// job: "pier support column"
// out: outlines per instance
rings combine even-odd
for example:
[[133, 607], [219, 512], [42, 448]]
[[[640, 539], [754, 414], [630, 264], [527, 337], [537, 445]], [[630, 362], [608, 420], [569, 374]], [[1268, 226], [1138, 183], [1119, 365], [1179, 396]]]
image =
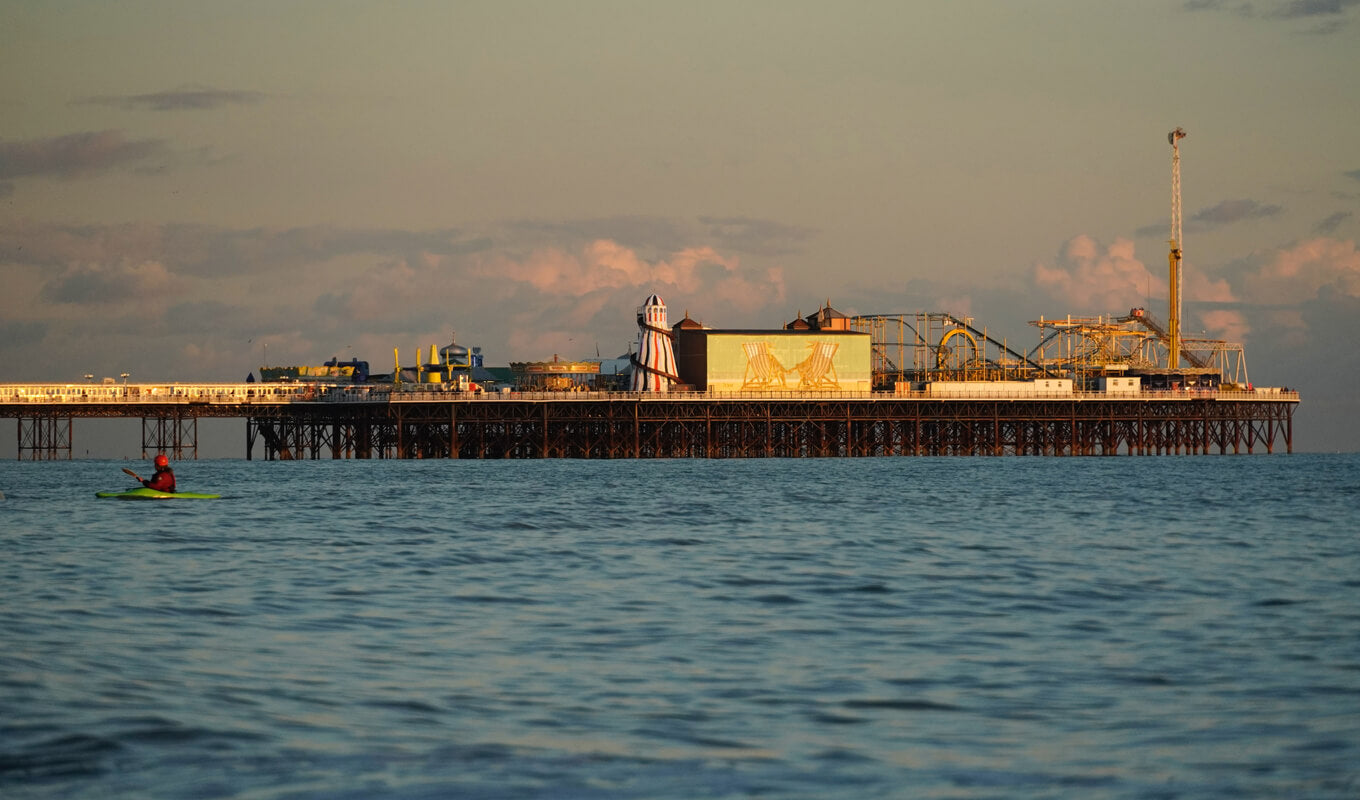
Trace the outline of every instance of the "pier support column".
[[152, 418], [142, 417], [142, 459], [149, 458], [148, 453], [165, 453], [175, 460], [183, 460], [186, 450], [190, 453], [193, 459], [197, 460], [197, 417], [185, 417], [176, 411], [172, 414]]
[[17, 421], [17, 460], [24, 460], [26, 453], [29, 460], [56, 460], [63, 457], [69, 461], [72, 457], [73, 419], [69, 416], [51, 415], [42, 415], [30, 417], [19, 417]]

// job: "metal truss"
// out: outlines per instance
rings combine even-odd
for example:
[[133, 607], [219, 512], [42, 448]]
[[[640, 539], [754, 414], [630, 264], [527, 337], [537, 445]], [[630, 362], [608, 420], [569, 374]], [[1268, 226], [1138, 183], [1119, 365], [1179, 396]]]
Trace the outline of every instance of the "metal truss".
[[35, 414], [30, 416], [21, 416], [17, 418], [17, 460], [45, 460], [72, 459], [72, 443], [73, 421], [69, 414]]
[[168, 405], [155, 410], [146, 402], [0, 404], [0, 414], [18, 419], [18, 458], [42, 459], [71, 458], [73, 418], [142, 417], [142, 453], [165, 452], [178, 459], [197, 456], [197, 418], [245, 418], [247, 459], [260, 449], [267, 460], [315, 459], [690, 458], [779, 458], [944, 455], [1136, 455], [1274, 452], [1278, 445], [1292, 453], [1292, 415], [1299, 402], [1296, 393], [1235, 392], [1194, 395], [1077, 396], [1041, 398], [950, 398], [888, 394], [812, 397], [610, 394], [491, 398], [433, 395], [378, 402], [291, 401]]
[[608, 399], [565, 402], [535, 401], [490, 403], [463, 401], [376, 405], [359, 408], [281, 407], [248, 419], [247, 457], [261, 441], [266, 459], [337, 458], [473, 458], [769, 458], [976, 455], [1038, 455], [1042, 456], [1147, 455], [1273, 452], [1279, 443], [1292, 453], [1292, 403], [1202, 399], [1148, 400], [968, 400], [905, 398], [798, 400], [723, 400], [693, 398], [672, 400]]
[[176, 408], [169, 412], [152, 417], [141, 417], [141, 455], [144, 459], [155, 453], [164, 453], [176, 460], [183, 460], [187, 451], [196, 460], [198, 455], [197, 421], [198, 417]]

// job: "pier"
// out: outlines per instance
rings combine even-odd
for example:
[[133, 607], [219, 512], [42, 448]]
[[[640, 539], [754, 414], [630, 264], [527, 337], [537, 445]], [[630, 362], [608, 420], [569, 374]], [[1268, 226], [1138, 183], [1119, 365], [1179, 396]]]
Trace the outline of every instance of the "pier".
[[143, 455], [164, 451], [176, 459], [197, 458], [197, 421], [202, 418], [242, 418], [246, 459], [253, 458], [258, 444], [265, 459], [572, 458], [764, 458], [980, 455], [999, 456], [1190, 455], [1292, 452], [1292, 419], [1299, 393], [1282, 389], [1145, 391], [1132, 394], [1077, 392], [932, 396], [927, 392], [859, 392], [805, 391], [730, 393], [580, 392], [510, 392], [477, 394], [428, 385], [243, 384], [0, 385], [0, 416], [17, 419], [17, 458], [30, 460], [71, 458], [76, 419], [141, 418]]

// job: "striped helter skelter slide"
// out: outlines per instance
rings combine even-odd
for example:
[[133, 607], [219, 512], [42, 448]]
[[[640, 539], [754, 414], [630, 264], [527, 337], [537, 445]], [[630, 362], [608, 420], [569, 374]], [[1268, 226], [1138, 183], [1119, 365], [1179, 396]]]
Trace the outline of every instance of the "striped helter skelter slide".
[[646, 391], [665, 392], [669, 390], [672, 383], [678, 383], [672, 340], [673, 336], [667, 322], [667, 311], [663, 300], [657, 294], [648, 297], [638, 312], [639, 335], [638, 352], [630, 357], [633, 367], [630, 388], [634, 391]]

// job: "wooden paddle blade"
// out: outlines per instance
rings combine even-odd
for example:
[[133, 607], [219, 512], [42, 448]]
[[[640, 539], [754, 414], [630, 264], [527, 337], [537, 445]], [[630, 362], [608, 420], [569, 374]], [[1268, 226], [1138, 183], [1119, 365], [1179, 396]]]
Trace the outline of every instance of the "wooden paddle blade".
[[140, 482], [143, 480], [140, 476], [131, 470], [127, 468], [123, 468], [122, 471], [128, 475], [134, 478]]

